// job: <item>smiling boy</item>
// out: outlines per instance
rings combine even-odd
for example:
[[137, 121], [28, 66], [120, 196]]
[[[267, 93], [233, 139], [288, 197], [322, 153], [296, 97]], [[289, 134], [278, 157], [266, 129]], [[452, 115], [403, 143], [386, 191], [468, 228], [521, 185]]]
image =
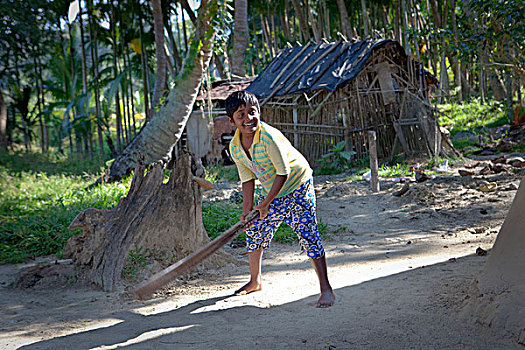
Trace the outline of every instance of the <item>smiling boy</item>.
[[230, 145], [230, 153], [236, 164], [242, 185], [243, 199], [243, 209], [240, 220], [245, 221], [246, 215], [252, 210], [254, 197], [255, 177], [260, 181], [266, 196], [260, 196], [258, 203], [253, 209], [260, 211], [260, 219], [256, 220], [246, 231], [247, 247], [250, 270], [250, 281], [234, 293], [238, 296], [262, 290], [261, 265], [263, 249], [268, 248], [274, 234], [283, 221], [292, 227], [299, 239], [299, 243], [310, 259], [319, 280], [321, 294], [316, 307], [328, 307], [333, 305], [335, 296], [328, 280], [325, 252], [321, 242], [316, 219], [316, 203], [311, 168], [302, 154], [294, 148], [281, 132], [260, 120], [260, 108], [256, 96], [246, 91], [239, 91], [231, 94], [225, 101], [226, 112], [230, 121], [237, 129]]

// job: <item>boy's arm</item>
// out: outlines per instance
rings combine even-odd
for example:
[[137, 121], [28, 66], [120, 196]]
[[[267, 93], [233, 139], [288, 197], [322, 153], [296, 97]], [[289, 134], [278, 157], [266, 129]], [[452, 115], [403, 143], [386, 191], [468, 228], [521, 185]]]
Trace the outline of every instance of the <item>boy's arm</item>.
[[255, 180], [253, 179], [242, 183], [243, 203], [243, 208], [241, 216], [241, 220], [242, 222], [246, 221], [246, 215], [252, 210], [254, 195], [255, 184]]
[[[275, 179], [269, 192], [266, 198], [253, 209], [259, 210], [261, 220], [267, 216], [269, 210], [269, 206], [278, 194], [284, 185], [289, 175], [276, 175]], [[243, 195], [244, 193], [244, 187], [243, 188]], [[244, 186], [244, 182], [243, 185]]]

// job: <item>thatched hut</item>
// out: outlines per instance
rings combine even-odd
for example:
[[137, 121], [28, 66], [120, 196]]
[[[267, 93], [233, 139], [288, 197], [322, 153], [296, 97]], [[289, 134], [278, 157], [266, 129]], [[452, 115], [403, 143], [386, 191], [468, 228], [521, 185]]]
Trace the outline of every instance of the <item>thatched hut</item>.
[[441, 136], [434, 111], [428, 100], [430, 85], [437, 85], [437, 81], [430, 73], [426, 72], [421, 64], [407, 55], [400, 44], [393, 40], [347, 42], [341, 40], [334, 43], [314, 43], [282, 50], [247, 89], [259, 98], [261, 105], [261, 119], [280, 129], [310, 162], [316, 162], [338, 142], [345, 141], [345, 151], [355, 151], [356, 160], [367, 156], [368, 145], [367, 134], [369, 130], [376, 130], [378, 156], [383, 159], [394, 156], [394, 152], [402, 151], [406, 155], [425, 153], [429, 155], [439, 154], [441, 149]]

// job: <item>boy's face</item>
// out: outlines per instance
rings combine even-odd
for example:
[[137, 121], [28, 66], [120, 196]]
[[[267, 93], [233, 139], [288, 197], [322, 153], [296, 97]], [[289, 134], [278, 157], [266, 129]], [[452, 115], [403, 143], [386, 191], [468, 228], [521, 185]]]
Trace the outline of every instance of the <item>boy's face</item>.
[[254, 134], [259, 126], [260, 118], [260, 114], [257, 106], [247, 102], [248, 104], [239, 106], [237, 110], [233, 113], [233, 117], [229, 118], [230, 122], [233, 126], [237, 127], [242, 134]]

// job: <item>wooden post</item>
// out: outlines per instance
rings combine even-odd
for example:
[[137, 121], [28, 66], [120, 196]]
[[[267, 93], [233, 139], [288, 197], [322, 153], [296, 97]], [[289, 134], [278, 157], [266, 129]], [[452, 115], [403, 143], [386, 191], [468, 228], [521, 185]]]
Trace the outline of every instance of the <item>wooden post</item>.
[[[342, 108], [344, 132], [345, 146], [345, 151], [353, 151], [352, 136], [353, 135], [349, 132], [350, 122], [350, 110], [348, 101], [346, 98], [345, 103], [345, 107]], [[354, 157], [351, 158], [354, 159]]]
[[293, 115], [294, 133], [294, 140], [293, 144], [296, 149], [298, 146], [299, 141], [298, 138], [298, 126], [297, 128], [298, 120], [298, 113], [297, 108], [293, 108]]
[[380, 188], [378, 177], [378, 162], [377, 158], [376, 135], [376, 131], [369, 131], [369, 154], [370, 158], [371, 178], [371, 186], [373, 192], [379, 192]]
[[437, 120], [437, 115], [435, 120], [433, 124], [434, 128], [434, 162], [437, 166], [437, 162], [440, 151], [440, 149], [438, 141], [440, 131]]

